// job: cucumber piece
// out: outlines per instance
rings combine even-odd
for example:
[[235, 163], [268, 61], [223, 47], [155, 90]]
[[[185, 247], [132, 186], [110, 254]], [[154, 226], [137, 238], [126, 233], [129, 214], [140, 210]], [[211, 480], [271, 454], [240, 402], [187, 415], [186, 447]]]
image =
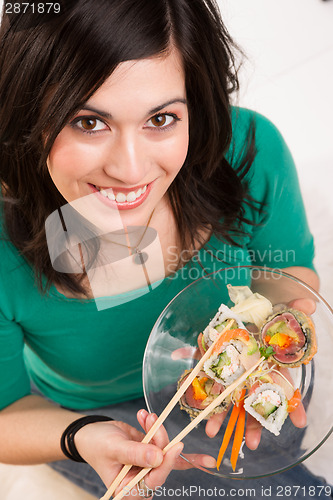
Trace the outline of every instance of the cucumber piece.
[[218, 357], [214, 364], [211, 365], [211, 369], [218, 377], [222, 374], [223, 369], [225, 366], [229, 366], [231, 363], [231, 361], [229, 357], [225, 351], [218, 356]]
[[[227, 324], [230, 320], [232, 318], [225, 320], [224, 322], [214, 327], [219, 333], [225, 328]], [[235, 329], [239, 327], [233, 323], [233, 324], [229, 330]]]
[[229, 366], [231, 363], [231, 361], [228, 355], [227, 356], [227, 351], [226, 353], [225, 351], [220, 354], [218, 359], [219, 359], [217, 366], [220, 368], [225, 366]]
[[269, 402], [264, 402], [266, 403], [254, 403], [251, 405], [256, 411], [256, 412], [264, 418], [267, 419], [270, 415], [276, 411], [278, 407], [273, 404]]

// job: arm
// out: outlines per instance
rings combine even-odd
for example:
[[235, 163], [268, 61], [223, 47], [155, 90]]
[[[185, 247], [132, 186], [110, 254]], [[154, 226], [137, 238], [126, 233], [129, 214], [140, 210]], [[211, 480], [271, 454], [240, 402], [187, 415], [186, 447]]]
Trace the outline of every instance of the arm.
[[[163, 427], [156, 433], [153, 444], [142, 444], [143, 433], [124, 423], [116, 422], [99, 422], [88, 425], [79, 430], [75, 436], [75, 443], [80, 454], [96, 471], [108, 487], [121, 469], [122, 464], [128, 463], [143, 467], [154, 467], [147, 477], [147, 483], [149, 487], [154, 488], [164, 483], [167, 476], [174, 467], [177, 459], [182, 449], [182, 444], [174, 446], [164, 457], [161, 450], [168, 442], [167, 435]], [[13, 403], [0, 412], [0, 462], [16, 464], [33, 464], [65, 459], [60, 447], [60, 440], [63, 430], [73, 421], [80, 418], [80, 414], [60, 408], [36, 395], [28, 395]], [[147, 432], [157, 417], [142, 410], [138, 414], [138, 419], [143, 428]], [[130, 480], [126, 478], [125, 484]]]
[[[60, 439], [63, 432], [70, 423], [83, 415], [64, 409], [39, 396], [30, 394], [30, 384], [23, 357], [24, 342], [22, 328], [10, 317], [4, 301], [3, 311], [0, 311], [0, 386], [1, 390], [0, 433], [0, 462], [15, 464], [35, 464], [65, 459], [60, 446]], [[165, 430], [161, 428], [151, 444], [142, 444], [143, 433], [122, 422], [98, 422], [86, 426], [79, 430], [75, 437], [75, 443], [81, 456], [93, 467], [108, 486], [120, 470], [123, 464], [128, 463], [143, 467], [154, 467], [147, 479], [148, 486], [153, 488], [163, 483], [175, 464], [175, 460], [181, 449], [181, 445], [173, 448], [163, 457], [162, 450], [168, 441]], [[147, 416], [146, 412], [139, 412], [138, 420], [145, 433], [151, 426], [155, 416]]]
[[312, 235], [309, 229], [295, 165], [289, 150], [282, 136], [273, 124], [260, 115], [256, 115], [256, 146], [258, 151], [250, 173], [249, 179], [250, 195], [259, 203], [259, 209], [246, 207], [247, 216], [256, 225], [248, 227], [250, 235], [248, 246], [251, 253], [251, 260], [256, 265], [278, 268], [302, 280], [318, 291], [319, 281], [313, 266], [314, 250], [314, 243]]
[[319, 278], [315, 271], [309, 268], [305, 267], [297, 266], [293, 266], [295, 267], [287, 267], [282, 270], [286, 272], [305, 282], [305, 283], [309, 285], [316, 291], [318, 291], [320, 282], [319, 283]]
[[0, 413], [0, 462], [12, 464], [36, 464], [65, 459], [60, 447], [60, 441], [61, 435], [65, 428], [73, 421], [82, 416], [74, 412], [64, 410], [36, 395], [29, 395], [22, 398], [3, 409]]

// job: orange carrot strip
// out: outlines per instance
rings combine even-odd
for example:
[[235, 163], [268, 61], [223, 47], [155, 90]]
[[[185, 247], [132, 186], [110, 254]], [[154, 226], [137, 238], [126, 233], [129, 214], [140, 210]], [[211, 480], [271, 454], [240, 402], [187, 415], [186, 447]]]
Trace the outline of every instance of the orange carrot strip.
[[242, 399], [239, 406], [240, 409], [234, 438], [230, 461], [234, 472], [235, 471], [238, 457], [239, 453], [242, 443], [244, 434], [245, 424], [245, 418], [246, 414], [244, 406], [244, 402]]
[[224, 454], [227, 448], [237, 420], [239, 414], [240, 408], [240, 406], [238, 406], [234, 405], [229, 419], [223, 439], [219, 452], [217, 460], [217, 464], [216, 465], [218, 471], [224, 455]]
[[[235, 426], [240, 411], [241, 405], [240, 403], [236, 403], [233, 407], [227, 426], [225, 432], [217, 460], [217, 470], [219, 470], [224, 454], [227, 448]], [[243, 389], [240, 396], [240, 401], [243, 401], [246, 391], [247, 390]]]

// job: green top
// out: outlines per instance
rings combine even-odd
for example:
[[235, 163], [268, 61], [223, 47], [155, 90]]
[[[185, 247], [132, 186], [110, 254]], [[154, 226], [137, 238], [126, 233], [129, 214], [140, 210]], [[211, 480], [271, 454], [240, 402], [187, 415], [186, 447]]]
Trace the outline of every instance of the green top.
[[[129, 300], [127, 295], [111, 299], [105, 298], [104, 309], [98, 311], [95, 300], [67, 299], [52, 286], [48, 295], [42, 295], [36, 287], [33, 271], [2, 232], [0, 243], [0, 404], [1, 408], [30, 393], [30, 377], [44, 395], [62, 405], [78, 409], [87, 409], [106, 405], [142, 396], [142, 360], [147, 339], [158, 316], [171, 299], [192, 281], [204, 274], [197, 258], [180, 270], [176, 275], [165, 278], [150, 292]], [[295, 168], [289, 150], [276, 128], [265, 118], [248, 110], [236, 108], [233, 113], [235, 156], [240, 155], [250, 117], [255, 116], [258, 155], [247, 177], [250, 181], [251, 195], [257, 200], [265, 203], [265, 207], [257, 211], [245, 205], [246, 216], [258, 225], [246, 226], [247, 235], [242, 238], [242, 249], [224, 244], [213, 235], [199, 253], [199, 257], [207, 272], [212, 272], [227, 266], [256, 264], [277, 268], [295, 265], [313, 268], [312, 264], [314, 252], [313, 239], [308, 228]]]

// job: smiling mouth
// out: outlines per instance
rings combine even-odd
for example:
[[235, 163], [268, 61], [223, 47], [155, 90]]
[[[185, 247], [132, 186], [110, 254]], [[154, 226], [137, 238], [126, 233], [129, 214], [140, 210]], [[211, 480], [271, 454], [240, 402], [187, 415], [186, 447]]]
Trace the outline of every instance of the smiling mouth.
[[136, 190], [126, 192], [118, 191], [117, 190], [116, 194], [112, 188], [105, 189], [95, 185], [93, 186], [99, 191], [101, 195], [110, 200], [115, 201], [120, 204], [123, 203], [131, 203], [135, 201], [146, 192], [148, 185], [145, 185]]

